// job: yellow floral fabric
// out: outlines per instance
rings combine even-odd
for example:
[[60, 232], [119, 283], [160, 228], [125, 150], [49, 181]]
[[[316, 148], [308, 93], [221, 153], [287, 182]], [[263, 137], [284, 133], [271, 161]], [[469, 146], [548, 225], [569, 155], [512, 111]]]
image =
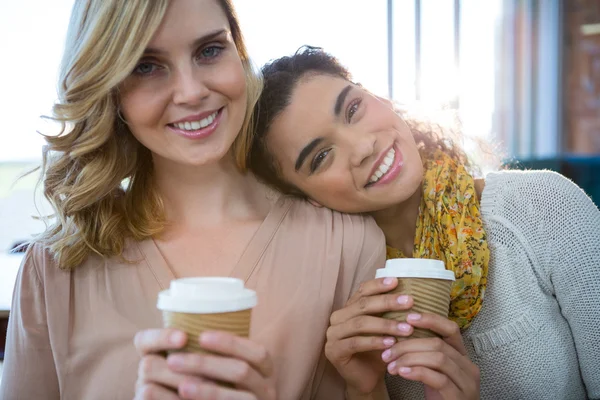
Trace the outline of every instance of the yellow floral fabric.
[[[452, 285], [449, 318], [457, 323], [461, 329], [466, 329], [480, 310], [485, 292], [489, 259], [489, 252], [474, 184], [474, 179], [462, 164], [456, 162], [445, 153], [439, 151], [424, 161], [425, 171], [422, 190], [423, 190], [412, 257], [417, 258], [438, 259], [444, 261], [446, 269], [454, 271], [456, 280]], [[387, 259], [405, 257], [400, 250], [387, 246]]]

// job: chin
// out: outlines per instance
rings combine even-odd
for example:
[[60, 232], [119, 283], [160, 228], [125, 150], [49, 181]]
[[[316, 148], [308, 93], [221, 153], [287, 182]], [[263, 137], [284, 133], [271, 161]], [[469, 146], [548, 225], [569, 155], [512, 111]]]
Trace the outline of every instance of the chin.
[[187, 150], [189, 154], [181, 160], [186, 164], [198, 167], [208, 165], [212, 165], [217, 164], [223, 161], [228, 161], [233, 160], [232, 153], [232, 143], [224, 143], [215, 148], [215, 146], [207, 143], [199, 148], [195, 152], [189, 153], [190, 149], [182, 149], [182, 155]]
[[393, 192], [390, 196], [390, 202], [393, 205], [399, 204], [408, 200], [420, 190], [422, 182], [423, 177], [422, 173], [418, 174], [410, 174], [413, 176], [405, 176], [404, 179], [401, 179], [396, 182]]

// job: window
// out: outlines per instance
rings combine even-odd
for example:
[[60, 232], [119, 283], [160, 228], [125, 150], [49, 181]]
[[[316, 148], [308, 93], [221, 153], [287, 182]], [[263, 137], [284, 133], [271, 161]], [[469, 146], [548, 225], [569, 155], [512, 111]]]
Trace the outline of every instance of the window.
[[292, 54], [303, 45], [322, 47], [336, 57], [353, 72], [354, 79], [376, 93], [384, 96], [388, 95], [387, 68], [387, 3], [381, 0], [367, 2], [363, 0], [307, 0], [297, 1], [265, 0], [234, 0], [244, 35], [254, 62], [259, 66], [272, 59]]

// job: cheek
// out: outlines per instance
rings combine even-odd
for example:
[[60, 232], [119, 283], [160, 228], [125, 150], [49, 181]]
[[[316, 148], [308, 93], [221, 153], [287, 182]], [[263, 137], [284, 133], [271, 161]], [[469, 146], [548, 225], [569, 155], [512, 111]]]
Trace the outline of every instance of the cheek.
[[399, 122], [400, 122], [398, 116], [392, 111], [380, 103], [377, 103], [365, 113], [364, 120], [365, 125], [369, 131], [374, 132], [388, 131], [392, 129], [397, 129]]
[[140, 128], [156, 125], [161, 119], [164, 113], [168, 100], [164, 98], [159, 91], [146, 90], [143, 88], [138, 88], [126, 91], [121, 95], [120, 102], [121, 113], [128, 124], [133, 133]]
[[311, 181], [304, 182], [305, 188], [305, 192], [315, 199], [320, 200], [325, 204], [334, 206], [341, 201], [352, 198], [353, 195], [357, 190], [351, 177], [347, 171], [332, 171]]
[[219, 92], [233, 102], [246, 102], [246, 81], [245, 72], [242, 64], [239, 59], [233, 59], [226, 63], [222, 63], [218, 69], [213, 74], [213, 83], [215, 91]]

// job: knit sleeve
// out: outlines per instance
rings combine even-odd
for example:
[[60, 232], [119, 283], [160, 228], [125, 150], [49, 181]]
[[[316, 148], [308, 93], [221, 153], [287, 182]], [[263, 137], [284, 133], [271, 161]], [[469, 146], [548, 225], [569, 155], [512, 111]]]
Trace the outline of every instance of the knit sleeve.
[[545, 173], [543, 177], [543, 197], [546, 205], [544, 211], [535, 213], [539, 219], [538, 223], [543, 225], [547, 241], [534, 246], [542, 262], [551, 291], [556, 297], [563, 315], [569, 324], [573, 335], [581, 372], [589, 398], [600, 399], [600, 352], [598, 348], [600, 341], [600, 211], [583, 191], [568, 179], [556, 173]]

